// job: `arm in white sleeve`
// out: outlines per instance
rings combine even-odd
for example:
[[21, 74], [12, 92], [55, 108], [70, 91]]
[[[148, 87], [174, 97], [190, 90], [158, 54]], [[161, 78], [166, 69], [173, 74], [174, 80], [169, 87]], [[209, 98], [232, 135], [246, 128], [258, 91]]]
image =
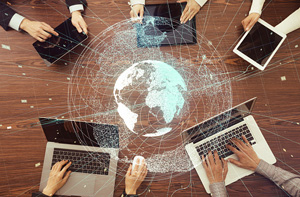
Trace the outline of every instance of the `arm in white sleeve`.
[[218, 183], [213, 183], [209, 185], [209, 187], [211, 192], [211, 196], [214, 197], [227, 197], [227, 193], [226, 189], [225, 184], [224, 182], [216, 182]]
[[252, 3], [251, 8], [249, 12], [249, 14], [253, 13], [257, 13], [261, 15], [262, 11], [262, 8], [264, 4], [265, 0], [253, 0]]
[[255, 171], [260, 174], [271, 180], [286, 191], [292, 196], [296, 196], [299, 197], [300, 195], [300, 175], [298, 174], [294, 174], [280, 168], [273, 165], [269, 164], [263, 160], [261, 160], [257, 167]]
[[79, 11], [77, 10], [82, 11], [84, 10], [84, 8], [82, 4], [81, 4], [76, 4], [69, 7], [70, 14], [71, 13], [75, 11]]
[[26, 18], [22, 16], [17, 13], [15, 13], [11, 19], [8, 25], [8, 26], [17, 31], [21, 30], [19, 29], [21, 22]]
[[145, 5], [145, 0], [130, 0], [130, 4], [131, 6], [139, 4]]
[[195, 0], [202, 8], [204, 5], [207, 1], [208, 0]]
[[283, 33], [287, 34], [299, 28], [300, 28], [300, 8], [299, 8], [290, 15], [284, 20], [275, 27], [278, 30]]

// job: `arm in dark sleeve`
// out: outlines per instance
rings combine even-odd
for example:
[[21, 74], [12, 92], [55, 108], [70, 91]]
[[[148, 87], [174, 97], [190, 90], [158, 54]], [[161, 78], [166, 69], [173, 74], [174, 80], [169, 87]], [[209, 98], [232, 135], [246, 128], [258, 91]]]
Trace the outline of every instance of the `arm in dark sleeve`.
[[268, 163], [262, 160], [261, 160], [258, 166], [255, 171], [260, 174], [273, 181], [273, 182], [293, 196], [300, 196], [300, 175], [298, 174], [294, 174], [275, 166]]
[[38, 193], [32, 193], [32, 197], [50, 197], [46, 195], [41, 192], [36, 192]]
[[85, 0], [66, 0], [66, 4], [68, 8], [71, 6], [79, 4], [82, 4], [83, 6], [87, 6], [87, 1]]
[[5, 4], [1, 2], [0, 3], [0, 25], [6, 30], [8, 30], [9, 24], [9, 23], [11, 19], [14, 15], [16, 12], [8, 6]]

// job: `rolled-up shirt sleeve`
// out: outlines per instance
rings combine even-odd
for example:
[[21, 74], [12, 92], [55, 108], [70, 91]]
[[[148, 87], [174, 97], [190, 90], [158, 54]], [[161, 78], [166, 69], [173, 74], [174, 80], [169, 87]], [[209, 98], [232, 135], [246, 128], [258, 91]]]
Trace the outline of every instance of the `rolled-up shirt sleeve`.
[[21, 22], [26, 18], [17, 13], [15, 13], [11, 19], [8, 25], [10, 27], [15, 30], [19, 31], [20, 30], [20, 26]]
[[219, 182], [217, 183], [213, 183], [209, 185], [210, 190], [211, 192], [211, 196], [214, 197], [226, 197], [227, 195], [226, 186], [225, 188], [225, 183], [223, 182]]
[[84, 9], [83, 5], [81, 4], [76, 4], [69, 7], [70, 14], [71, 13], [75, 11], [83, 11]]
[[300, 175], [298, 174], [294, 174], [280, 168], [273, 165], [269, 164], [263, 160], [261, 160], [258, 166], [255, 171], [260, 174], [273, 181], [273, 182], [293, 196], [300, 196]]
[[253, 0], [252, 3], [251, 8], [249, 12], [249, 14], [253, 13], [257, 13], [261, 15], [263, 6], [265, 1], [266, 0]]

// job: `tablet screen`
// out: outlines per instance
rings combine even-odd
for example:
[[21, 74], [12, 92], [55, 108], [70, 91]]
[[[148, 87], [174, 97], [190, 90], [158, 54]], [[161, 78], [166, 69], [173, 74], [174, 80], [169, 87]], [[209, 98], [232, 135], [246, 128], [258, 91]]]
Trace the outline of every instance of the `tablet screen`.
[[55, 30], [59, 35], [60, 36], [56, 36], [52, 35], [52, 37], [43, 42], [36, 41], [33, 45], [41, 57], [52, 63], [59, 59], [87, 38], [87, 37], [88, 36], [83, 33], [78, 33], [77, 29], [72, 25], [70, 18], [69, 18], [57, 27], [56, 26]]
[[143, 20], [143, 24], [136, 24], [137, 33], [137, 37], [138, 47], [147, 47], [167, 45], [188, 44], [193, 44], [197, 43], [196, 32], [195, 17], [190, 21], [189, 21], [184, 24], [180, 24], [180, 18], [183, 11], [187, 3], [172, 3], [168, 4], [145, 5], [145, 11]]
[[265, 26], [258, 22], [253, 26], [253, 27], [237, 49], [251, 59], [259, 64], [263, 66], [263, 64], [267, 61], [262, 61], [268, 58], [276, 48], [283, 38], [279, 35]]

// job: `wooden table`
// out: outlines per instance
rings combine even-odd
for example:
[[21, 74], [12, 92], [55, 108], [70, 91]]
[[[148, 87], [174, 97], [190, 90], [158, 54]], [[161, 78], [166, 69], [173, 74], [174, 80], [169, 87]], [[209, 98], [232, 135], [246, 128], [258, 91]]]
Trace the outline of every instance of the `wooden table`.
[[[11, 30], [5, 32], [1, 27], [0, 32], [0, 44], [10, 46], [10, 50], [0, 47], [0, 106], [0, 196], [30, 196], [32, 192], [37, 191], [39, 186], [45, 150], [46, 140], [41, 128], [38, 124], [38, 117], [47, 117], [70, 118], [68, 103], [68, 85], [72, 77], [72, 70], [82, 49], [77, 49], [76, 54], [68, 57], [68, 64], [57, 64], [47, 68], [32, 46], [34, 39], [25, 33]], [[300, 75], [299, 30], [289, 34], [286, 40], [264, 72], [252, 67], [232, 52], [235, 45], [242, 33], [241, 22], [250, 9], [251, 1], [231, 0], [209, 0], [197, 16], [197, 27], [198, 33], [206, 38], [219, 53], [219, 57], [226, 67], [231, 86], [231, 96], [230, 104], [235, 105], [253, 97], [258, 97], [253, 114], [277, 160], [276, 165], [289, 171], [299, 173], [300, 115]], [[145, 196], [203, 196], [207, 195], [195, 170], [182, 173], [171, 172], [164, 174], [149, 173], [147, 181], [143, 182], [138, 192]], [[89, 0], [85, 18], [89, 26], [90, 36], [85, 45], [94, 39], [98, 34], [116, 23], [129, 18], [129, 8], [126, 0], [108, 1]], [[58, 1], [11, 1], [13, 8], [28, 18], [45, 22], [55, 27], [70, 16], [63, 0]], [[286, 196], [287, 194], [270, 181], [257, 174], [253, 174], [227, 186], [228, 194], [232, 196]], [[270, 1], [266, 0], [263, 13], [261, 18], [274, 26], [281, 21], [300, 6], [300, 2], [296, 0], [285, 1], [281, 0]], [[120, 163], [117, 169], [123, 172], [117, 174], [115, 196], [119, 196], [124, 188], [124, 176], [128, 163]], [[147, 3], [151, 4], [164, 2], [157, 0], [148, 0]], [[189, 122], [181, 121], [189, 127], [195, 122]], [[173, 141], [168, 141], [166, 145], [171, 145]], [[108, 88], [112, 88], [110, 84], [106, 84]]]

